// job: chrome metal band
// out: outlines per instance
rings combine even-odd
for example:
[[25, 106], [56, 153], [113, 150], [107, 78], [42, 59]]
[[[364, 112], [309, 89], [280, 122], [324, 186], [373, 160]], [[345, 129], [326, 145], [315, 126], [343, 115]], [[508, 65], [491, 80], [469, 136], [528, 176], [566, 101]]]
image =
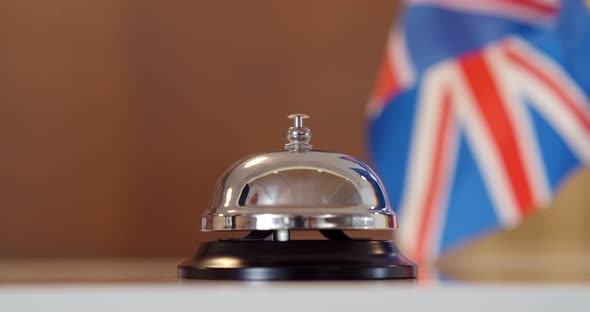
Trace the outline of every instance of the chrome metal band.
[[389, 229], [394, 230], [397, 226], [397, 219], [396, 215], [380, 213], [355, 215], [331, 214], [309, 215], [256, 214], [240, 215], [241, 214], [225, 215], [221, 214], [215, 215], [207, 215], [202, 217], [202, 231], [250, 230], [279, 230], [283, 229], [294, 230], [347, 229], [352, 230], [356, 229], [360, 230], [375, 229]]

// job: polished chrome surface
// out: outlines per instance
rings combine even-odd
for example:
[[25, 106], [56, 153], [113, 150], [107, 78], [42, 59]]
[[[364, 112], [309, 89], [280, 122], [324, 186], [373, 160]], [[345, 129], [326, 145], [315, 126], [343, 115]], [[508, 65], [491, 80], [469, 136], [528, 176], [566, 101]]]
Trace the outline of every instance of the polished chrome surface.
[[309, 116], [302, 114], [292, 114], [287, 117], [294, 120], [294, 126], [288, 129], [287, 138], [289, 143], [285, 144], [285, 149], [292, 152], [306, 152], [312, 149], [312, 146], [309, 142], [311, 138], [311, 131], [309, 128], [303, 127], [303, 119], [309, 118]]
[[278, 230], [274, 231], [273, 236], [273, 240], [276, 241], [289, 241], [290, 239], [290, 231], [288, 230], [284, 230], [284, 229], [282, 230]]
[[264, 230], [287, 229], [383, 229], [396, 227], [396, 217], [390, 206], [382, 183], [371, 169], [357, 159], [344, 154], [329, 152], [310, 151], [304, 153], [278, 152], [258, 154], [238, 162], [224, 174], [218, 183], [218, 187], [203, 218], [203, 230]]
[[[218, 230], [296, 230], [319, 229], [392, 229], [397, 227], [397, 217], [391, 208], [383, 185], [376, 173], [365, 164], [356, 158], [336, 152], [312, 151], [307, 149], [311, 133], [308, 128], [303, 128], [303, 114], [290, 115], [295, 121], [295, 127], [289, 128], [289, 143], [285, 147], [288, 151], [256, 154], [241, 160], [228, 169], [218, 182], [218, 186], [202, 219], [202, 227], [203, 231]], [[290, 135], [295, 132], [304, 134], [302, 136]]]

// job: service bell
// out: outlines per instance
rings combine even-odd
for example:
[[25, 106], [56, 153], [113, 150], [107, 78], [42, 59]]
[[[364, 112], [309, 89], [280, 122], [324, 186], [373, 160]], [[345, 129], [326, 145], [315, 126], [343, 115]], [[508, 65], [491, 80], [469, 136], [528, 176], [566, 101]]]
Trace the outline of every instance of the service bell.
[[[178, 266], [178, 277], [188, 279], [253, 280], [387, 279], [412, 279], [417, 277], [417, 266], [402, 255], [391, 240], [352, 239], [342, 230], [394, 230], [397, 226], [397, 216], [391, 207], [383, 184], [375, 172], [361, 161], [351, 156], [339, 153], [312, 150], [310, 129], [303, 126], [304, 114], [289, 115], [294, 121], [294, 126], [289, 128], [284, 151], [255, 154], [239, 161], [226, 171], [220, 179], [209, 205], [202, 217], [202, 231], [250, 231], [244, 238], [213, 241], [202, 243], [196, 255]], [[291, 231], [307, 231], [318, 230], [327, 239], [323, 240], [291, 240]]]

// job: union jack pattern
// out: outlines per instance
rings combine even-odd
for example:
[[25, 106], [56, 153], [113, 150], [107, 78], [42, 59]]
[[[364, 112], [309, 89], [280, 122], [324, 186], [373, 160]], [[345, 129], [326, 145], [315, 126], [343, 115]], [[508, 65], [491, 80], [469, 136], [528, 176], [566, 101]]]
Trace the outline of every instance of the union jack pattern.
[[[590, 20], [581, 2], [566, 1], [563, 8], [558, 1], [506, 0], [463, 1], [458, 0], [410, 0], [405, 15], [389, 39], [375, 91], [368, 105], [373, 159], [400, 217], [400, 241], [402, 249], [416, 262], [424, 263], [437, 258], [441, 253], [477, 236], [495, 229], [514, 226], [536, 209], [546, 206], [564, 178], [573, 170], [590, 161], [590, 105], [587, 91], [575, 80], [583, 72], [568, 70], [566, 61], [579, 52], [562, 44], [559, 39], [562, 18], [574, 18], [570, 14], [586, 14], [581, 19]], [[577, 59], [575, 64], [586, 68], [586, 75], [590, 75], [590, 60]], [[429, 40], [434, 44], [425, 51]], [[578, 8], [565, 8], [566, 3]]]

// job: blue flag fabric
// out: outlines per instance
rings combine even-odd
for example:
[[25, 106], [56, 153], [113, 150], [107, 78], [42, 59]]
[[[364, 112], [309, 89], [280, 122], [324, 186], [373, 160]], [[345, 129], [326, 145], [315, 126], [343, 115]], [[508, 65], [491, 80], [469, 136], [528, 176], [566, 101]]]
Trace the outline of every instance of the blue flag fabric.
[[590, 9], [584, 0], [414, 0], [406, 2], [405, 10], [388, 39], [377, 85], [368, 106], [371, 157], [386, 186], [391, 201], [400, 216], [400, 245], [418, 264], [434, 260], [446, 251], [488, 232], [517, 225], [526, 216], [547, 205], [566, 177], [574, 170], [590, 162]]

